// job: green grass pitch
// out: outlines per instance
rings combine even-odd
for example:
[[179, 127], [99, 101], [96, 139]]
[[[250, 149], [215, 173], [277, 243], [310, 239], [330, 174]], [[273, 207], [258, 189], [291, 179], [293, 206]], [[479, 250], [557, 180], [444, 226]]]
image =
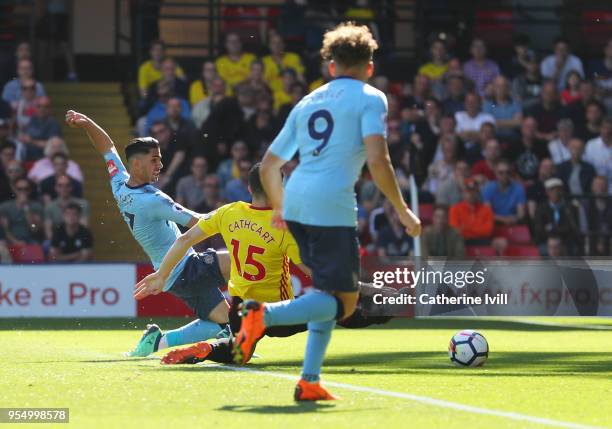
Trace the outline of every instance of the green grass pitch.
[[[532, 420], [521, 420], [523, 415], [553, 420], [552, 427], [612, 427], [612, 319], [537, 319], [535, 324], [496, 319], [440, 319], [396, 320], [383, 327], [358, 330], [335, 329], [323, 373], [324, 381], [349, 385], [330, 389], [344, 399], [333, 403], [297, 404], [292, 401], [293, 381], [282, 376], [298, 376], [306, 338], [305, 334], [283, 339], [264, 338], [256, 349], [259, 356], [247, 367], [258, 372], [243, 372], [206, 365], [162, 367], [156, 359], [126, 359], [121, 354], [134, 346], [147, 320], [18, 320], [0, 319], [0, 342], [2, 346], [0, 369], [0, 407], [70, 407], [70, 424], [57, 427], [110, 428], [280, 428], [287, 429], [310, 428], [499, 428], [550, 427]], [[477, 329], [489, 339], [490, 358], [483, 368], [465, 369], [453, 367], [447, 356], [446, 348], [451, 335], [463, 328]], [[442, 404], [416, 400], [410, 394], [479, 408], [454, 409]], [[162, 328], [175, 328], [187, 320], [156, 319]], [[483, 409], [510, 413], [514, 416], [486, 414]]]

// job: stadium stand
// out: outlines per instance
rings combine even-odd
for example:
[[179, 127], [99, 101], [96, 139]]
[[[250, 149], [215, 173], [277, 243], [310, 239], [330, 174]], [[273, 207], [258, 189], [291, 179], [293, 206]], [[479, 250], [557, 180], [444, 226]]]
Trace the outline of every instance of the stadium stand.
[[[560, 38], [545, 46], [520, 33], [515, 10], [509, 7], [482, 7], [467, 11], [455, 4], [433, 22], [427, 5], [414, 1], [397, 1], [395, 17], [389, 21], [389, 10], [363, 7], [352, 1], [332, 2], [327, 10], [316, 2], [307, 2], [309, 14], [297, 2], [221, 2], [216, 10], [199, 1], [165, 1], [155, 13], [145, 12], [132, 17], [143, 33], [131, 41], [132, 63], [122, 63], [122, 83], [36, 83], [27, 72], [10, 85], [13, 98], [23, 87], [27, 95], [0, 105], [0, 198], [10, 199], [15, 180], [43, 156], [44, 138], [64, 136], [70, 157], [84, 174], [83, 193], [92, 214], [93, 253], [95, 261], [142, 260], [144, 256], [133, 240], [126, 239], [126, 226], [116, 210], [102, 165], [80, 133], [62, 126], [61, 132], [46, 127], [48, 113], [35, 110], [52, 104], [52, 118], [61, 123], [68, 108], [84, 111], [107, 129], [120, 149], [135, 135], [152, 133], [161, 143], [165, 167], [159, 186], [173, 197], [178, 183], [182, 183], [180, 201], [198, 201], [196, 209], [212, 210], [230, 199], [247, 197], [240, 185], [240, 164], [258, 160], [280, 129], [290, 109], [309, 91], [314, 90], [328, 80], [317, 57], [323, 31], [333, 22], [351, 17], [369, 25], [382, 46], [372, 84], [387, 93], [389, 104], [388, 127], [389, 149], [403, 193], [409, 201], [411, 174], [417, 181], [420, 215], [425, 226], [431, 224], [435, 206], [449, 206], [450, 219], [466, 239], [465, 255], [484, 257], [500, 255], [530, 257], [546, 255], [546, 241], [551, 235], [562, 237], [567, 255], [610, 255], [612, 162], [612, 124], [607, 118], [612, 107], [612, 45], [609, 10], [583, 8], [578, 15], [578, 30], [590, 45], [588, 49]], [[405, 238], [388, 234], [394, 222], [366, 170], [357, 186], [359, 229], [365, 253], [375, 253], [383, 230], [388, 242]], [[32, 49], [7, 30], [4, 26], [0, 36], [17, 54], [1, 64], [1, 76], [14, 76], [18, 63], [34, 58]], [[463, 19], [469, 14], [470, 34], [452, 34], [442, 30], [445, 18]], [[564, 191], [561, 202], [549, 196], [545, 183], [552, 177], [562, 178]], [[584, 142], [582, 161], [571, 163], [571, 140], [577, 136]], [[398, 60], [415, 39], [424, 42], [408, 54], [410, 65]], [[201, 159], [206, 171], [193, 179], [192, 160]], [[488, 226], [478, 222], [467, 225], [477, 208]], [[186, 182], [202, 187], [189, 200]], [[401, 43], [389, 28], [411, 33]], [[496, 226], [489, 233], [490, 209], [481, 205], [491, 206]], [[157, 46], [153, 61], [140, 55]], [[24, 25], [22, 15], [6, 25]], [[39, 137], [27, 139], [15, 126]], [[466, 183], [474, 193], [466, 205]], [[11, 246], [15, 261], [24, 253]], [[48, 241], [39, 243], [46, 252], [49, 246]], [[142, 63], [140, 83], [135, 78]], [[154, 40], [161, 35], [165, 45]], [[143, 69], [148, 77], [143, 87]]]

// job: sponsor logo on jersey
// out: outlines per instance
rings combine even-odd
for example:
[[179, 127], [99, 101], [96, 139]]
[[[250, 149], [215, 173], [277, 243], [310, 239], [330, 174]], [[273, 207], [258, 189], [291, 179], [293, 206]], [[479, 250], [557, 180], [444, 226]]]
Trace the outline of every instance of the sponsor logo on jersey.
[[118, 173], [119, 170], [114, 161], [113, 159], [107, 161], [107, 169], [109, 174], [111, 178]]

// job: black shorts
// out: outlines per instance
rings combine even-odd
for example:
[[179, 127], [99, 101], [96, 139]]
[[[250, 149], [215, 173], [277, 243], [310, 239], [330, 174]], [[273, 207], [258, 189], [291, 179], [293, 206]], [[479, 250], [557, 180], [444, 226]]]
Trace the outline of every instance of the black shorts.
[[288, 220], [287, 224], [298, 245], [302, 262], [312, 270], [313, 286], [317, 289], [328, 292], [357, 292], [360, 273], [359, 243], [356, 228], [350, 227], [331, 227], [306, 225]]
[[193, 310], [197, 317], [201, 319], [207, 319], [210, 312], [221, 302], [225, 299], [223, 294], [219, 288], [223, 287], [226, 283], [219, 266], [218, 258], [216, 253], [213, 249], [209, 249], [203, 252], [192, 254], [188, 259], [182, 272], [168, 291], [169, 292], [185, 301], [189, 307]]

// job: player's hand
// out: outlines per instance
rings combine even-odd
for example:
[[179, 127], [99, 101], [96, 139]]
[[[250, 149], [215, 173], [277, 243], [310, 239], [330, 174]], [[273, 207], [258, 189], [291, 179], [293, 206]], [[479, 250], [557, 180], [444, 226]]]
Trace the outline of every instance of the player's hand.
[[410, 236], [415, 237], [419, 236], [421, 233], [421, 222], [408, 207], [404, 207], [396, 211], [398, 215], [400, 221], [405, 228], [406, 231]]
[[155, 272], [150, 274], [135, 285], [134, 299], [138, 300], [142, 299], [150, 295], [156, 295], [162, 292], [166, 279], [157, 273], [159, 272]]
[[72, 110], [67, 111], [65, 116], [65, 120], [68, 126], [72, 128], [82, 128], [89, 123], [89, 118], [81, 113], [76, 112]]
[[287, 225], [282, 216], [282, 210], [280, 209], [274, 209], [272, 216], [272, 219], [271, 223], [273, 227], [282, 230], [286, 230], [288, 229]]

